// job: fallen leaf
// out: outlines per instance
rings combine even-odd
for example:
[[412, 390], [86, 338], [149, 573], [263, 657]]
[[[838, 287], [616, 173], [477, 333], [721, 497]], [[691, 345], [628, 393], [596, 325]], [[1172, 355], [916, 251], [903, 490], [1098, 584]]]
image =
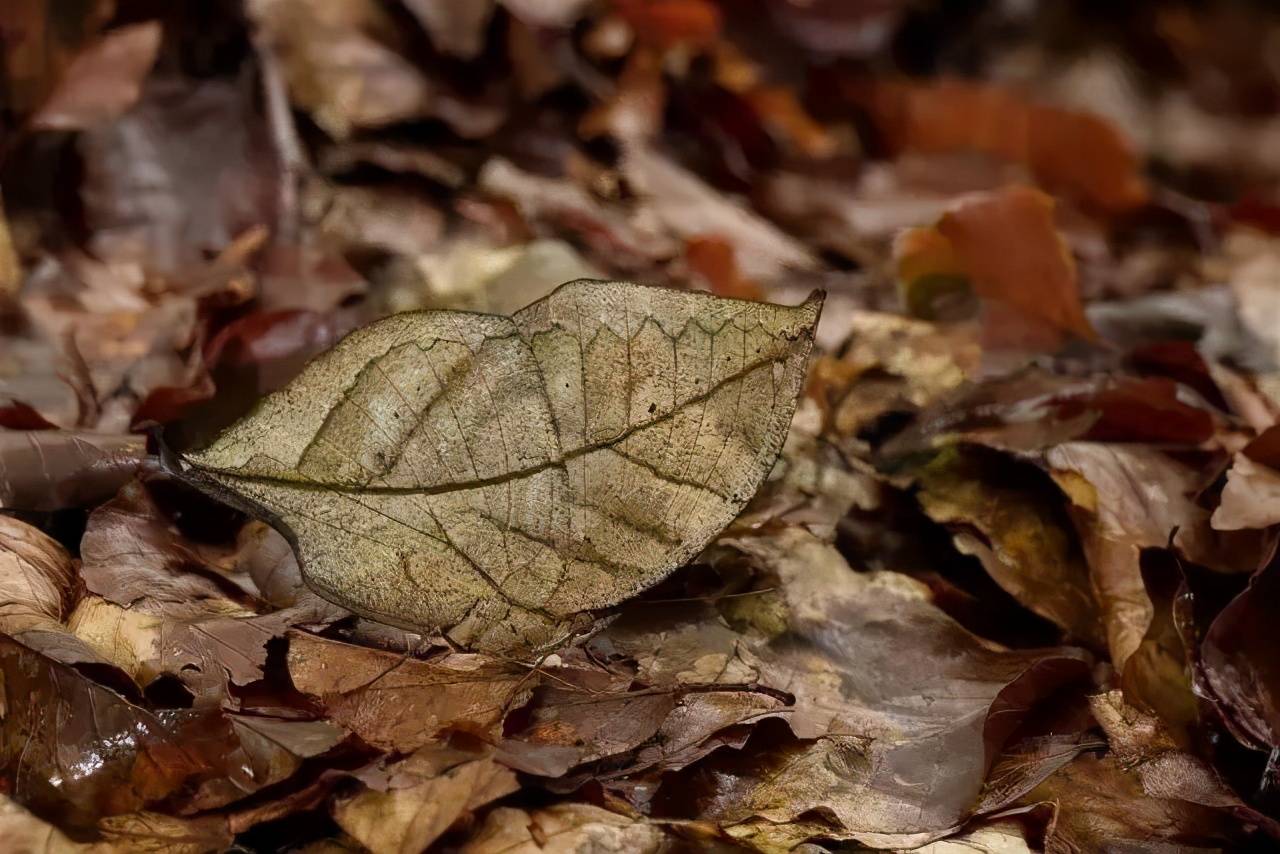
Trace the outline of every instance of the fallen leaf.
[[430, 0], [408, 0], [405, 5], [417, 18], [430, 35], [433, 45], [437, 50], [465, 59], [474, 59], [483, 49], [488, 26], [494, 11], [494, 0], [479, 0], [464, 4], [435, 3]]
[[1155, 450], [1138, 446], [1122, 446], [1070, 441], [1048, 451], [1045, 461], [1055, 473], [1073, 473], [1087, 483], [1087, 497], [1076, 502], [1075, 514], [1093, 584], [1103, 616], [1113, 663], [1122, 672], [1150, 625], [1153, 613], [1140, 571], [1139, 558], [1142, 548], [1167, 546], [1173, 537], [1197, 557], [1206, 547], [1196, 545], [1197, 532], [1205, 528], [1207, 513], [1190, 498], [1196, 487], [1196, 472]]
[[637, 854], [658, 854], [668, 850], [672, 841], [668, 832], [656, 824], [625, 816], [585, 803], [558, 803], [540, 809], [528, 810], [511, 807], [499, 807], [489, 812], [484, 822], [459, 850], [464, 854], [532, 854], [549, 851], [625, 851]]
[[572, 282], [512, 317], [438, 314], [400, 315], [356, 332], [206, 449], [189, 457], [192, 476], [265, 508], [291, 531], [308, 585], [356, 613], [412, 628], [443, 629], [462, 645], [525, 648], [550, 642], [583, 612], [615, 603], [655, 583], [702, 548], [745, 505], [776, 458], [791, 419], [821, 301], [816, 297], [797, 309], [622, 284]]
[[1148, 796], [1143, 791], [1139, 776], [1126, 770], [1117, 758], [1086, 755], [1080, 757], [1047, 779], [1023, 799], [1023, 804], [1050, 803], [1054, 811], [1045, 842], [1046, 852], [1114, 850], [1162, 850], [1190, 854], [1220, 851], [1240, 829], [1237, 823], [1222, 812], [1189, 802]]
[[976, 556], [993, 579], [1023, 605], [1061, 626], [1075, 639], [1101, 648], [1104, 640], [1102, 618], [1090, 584], [1089, 571], [1075, 542], [1065, 508], [1052, 494], [1036, 493], [1036, 482], [1012, 466], [1002, 468], [999, 461], [975, 451], [955, 448], [944, 451], [915, 473], [920, 484], [919, 501], [930, 518], [953, 527], [955, 546], [963, 553]]
[[185, 819], [158, 813], [135, 813], [108, 817], [99, 822], [95, 830], [101, 841], [81, 842], [71, 839], [54, 826], [43, 821], [6, 796], [0, 796], [0, 847], [18, 854], [40, 852], [44, 854], [130, 854], [134, 852], [154, 852], [158, 854], [211, 854], [225, 850], [233, 842], [225, 822], [215, 817], [204, 819]]
[[1089, 697], [1090, 708], [1107, 735], [1112, 753], [1122, 767], [1140, 777], [1144, 793], [1151, 797], [1181, 800], [1211, 807], [1239, 810], [1242, 818], [1251, 811], [1226, 785], [1206, 763], [1181, 748], [1159, 718], [1142, 712], [1126, 704], [1119, 690]]
[[[729, 542], [778, 575], [786, 611], [786, 630], [776, 638], [743, 635], [715, 622], [666, 627], [652, 620], [617, 623], [592, 642], [593, 649], [625, 651], [643, 661], [638, 677], [654, 685], [688, 682], [750, 683], [794, 694], [794, 708], [780, 712], [797, 738], [739, 752], [723, 751], [685, 770], [662, 801], [666, 815], [695, 816], [732, 827], [759, 819], [774, 823], [795, 823], [816, 809], [828, 819], [822, 828], [805, 831], [810, 836], [855, 840], [874, 847], [912, 847], [952, 833], [971, 815], [991, 760], [1029, 708], [1058, 687], [1085, 674], [1088, 660], [1079, 650], [1006, 651], [970, 635], [931, 604], [922, 585], [898, 573], [855, 573], [834, 548], [796, 528], [787, 528], [776, 536], [732, 538]], [[919, 645], [923, 625], [931, 645]]]
[[1280, 462], [1280, 429], [1273, 426], [1267, 429], [1235, 456], [1227, 475], [1227, 482], [1221, 493], [1220, 503], [1213, 513], [1211, 525], [1219, 530], [1259, 529], [1280, 523], [1280, 473], [1274, 466]]
[[816, 260], [807, 248], [746, 208], [735, 204], [686, 169], [655, 151], [643, 146], [631, 146], [626, 151], [622, 164], [622, 172], [637, 194], [644, 198], [650, 210], [670, 231], [685, 239], [714, 234], [733, 245], [737, 262], [745, 276], [762, 279], [775, 279], [790, 271], [813, 268]]
[[[260, 678], [267, 658], [266, 643], [296, 624], [330, 621], [343, 616], [315, 598], [300, 597], [283, 610], [268, 610], [252, 574], [268, 572], [282, 560], [275, 533], [266, 538], [261, 525], [246, 525], [244, 519], [163, 478], [131, 482], [116, 499], [93, 512], [81, 543], [82, 573], [88, 590], [136, 614], [124, 614], [103, 604], [79, 618], [83, 636], [99, 638], [99, 648], [116, 649], [117, 661], [130, 663], [137, 673], [153, 678], [166, 673], [177, 676], [203, 704], [223, 702], [229, 681], [240, 686]], [[191, 518], [211, 527], [203, 531], [180, 528], [179, 521]]]
[[43, 655], [68, 665], [102, 665], [107, 664], [94, 650], [69, 631], [63, 622], [76, 605], [78, 577], [71, 558], [59, 544], [35, 528], [8, 516], [0, 516], [0, 633]]
[[894, 150], [930, 152], [973, 150], [1026, 164], [1046, 185], [1062, 189], [1103, 210], [1120, 214], [1146, 202], [1149, 192], [1130, 142], [1105, 120], [1093, 114], [1028, 103], [1014, 93], [995, 85], [944, 79], [927, 83], [879, 81], [846, 86], [846, 95], [869, 111], [873, 122]]
[[141, 98], [143, 82], [156, 61], [163, 33], [160, 22], [152, 21], [118, 28], [107, 32], [94, 44], [81, 51], [64, 72], [57, 86], [30, 121], [31, 127], [41, 130], [82, 130], [114, 120], [133, 106]]
[[391, 771], [403, 778], [400, 785], [385, 791], [368, 790], [335, 804], [332, 815], [339, 826], [375, 854], [414, 854], [427, 848], [460, 818], [517, 789], [516, 775], [490, 758], [440, 757], [433, 750], [409, 756]]
[[1280, 663], [1264, 649], [1280, 598], [1276, 587], [1280, 582], [1280, 572], [1274, 562], [1251, 577], [1248, 587], [1223, 608], [1206, 631], [1199, 649], [1204, 678], [1237, 737], [1253, 749], [1269, 751], [1280, 745]]
[[974, 291], [981, 297], [1002, 302], [1026, 316], [1087, 339], [1096, 337], [1082, 309], [1074, 259], [1054, 224], [1052, 198], [1030, 187], [1014, 186], [996, 192], [964, 198], [949, 209], [936, 226], [938, 231], [950, 244]]
[[461, 730], [480, 738], [496, 740], [505, 713], [519, 703], [529, 684], [524, 672], [504, 662], [471, 654], [445, 654], [424, 662], [410, 656], [342, 643], [292, 630], [289, 635], [288, 670], [294, 686], [303, 693], [315, 697], [330, 719], [361, 736], [364, 740], [383, 749], [408, 752], [438, 740], [450, 730]]
[[145, 459], [145, 438], [137, 435], [119, 435], [80, 431], [0, 431], [0, 508], [30, 511], [49, 511], [95, 504], [112, 496], [138, 473]]
[[207, 759], [189, 748], [182, 728], [170, 728], [152, 713], [123, 699], [118, 693], [94, 683], [79, 672], [31, 650], [6, 637], [0, 636], [0, 669], [4, 682], [3, 738], [0, 742], [0, 764], [14, 798], [42, 814], [59, 816], [64, 825], [92, 826], [100, 816], [134, 812], [171, 794], [188, 781], [217, 772]]

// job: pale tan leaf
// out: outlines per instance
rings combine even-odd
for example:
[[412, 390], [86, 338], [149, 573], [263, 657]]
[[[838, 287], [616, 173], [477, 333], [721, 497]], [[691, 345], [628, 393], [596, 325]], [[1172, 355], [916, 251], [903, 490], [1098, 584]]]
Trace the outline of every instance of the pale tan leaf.
[[139, 100], [145, 79], [155, 63], [161, 44], [163, 28], [157, 20], [123, 27], [109, 32], [95, 44], [83, 51], [74, 59], [50, 97], [31, 120], [32, 127], [42, 130], [79, 130], [108, 122], [123, 114]]
[[105, 663], [94, 648], [70, 632], [62, 621], [75, 604], [75, 593], [78, 580], [72, 559], [58, 543], [31, 526], [7, 516], [0, 516], [0, 631], [26, 646], [63, 663], [72, 665]]
[[509, 317], [433, 312], [397, 315], [352, 334], [190, 461], [194, 478], [268, 511], [293, 538], [306, 582], [319, 593], [357, 613], [409, 628], [446, 631], [456, 643], [485, 648], [525, 648], [555, 641], [585, 612], [617, 603], [657, 582], [700, 551], [745, 506], [771, 467], [787, 434], [822, 299], [791, 308], [613, 282], [576, 281]]
[[476, 833], [460, 850], [465, 854], [535, 854], [539, 852], [572, 851], [586, 854], [624, 851], [639, 854], [651, 854], [668, 849], [671, 838], [662, 828], [641, 819], [632, 819], [586, 803], [562, 803], [531, 811], [508, 807], [493, 810]]
[[[434, 757], [428, 752], [427, 756], [412, 755], [399, 765], [413, 766], [422, 760], [424, 775], [406, 786], [382, 791], [369, 789], [334, 805], [334, 818], [340, 827], [375, 854], [415, 854], [425, 849], [449, 828], [457, 819], [518, 788], [514, 773], [486, 757], [476, 758], [454, 765], [433, 776], [426, 776]], [[412, 777], [412, 769], [405, 769], [401, 776]]]
[[199, 819], [187, 819], [147, 812], [136, 813], [107, 817], [97, 827], [102, 839], [95, 842], [77, 842], [7, 797], [0, 794], [0, 850], [17, 854], [134, 854], [140, 852], [154, 852], [166, 854], [200, 854], [225, 850], [232, 840], [224, 820], [214, 817]]

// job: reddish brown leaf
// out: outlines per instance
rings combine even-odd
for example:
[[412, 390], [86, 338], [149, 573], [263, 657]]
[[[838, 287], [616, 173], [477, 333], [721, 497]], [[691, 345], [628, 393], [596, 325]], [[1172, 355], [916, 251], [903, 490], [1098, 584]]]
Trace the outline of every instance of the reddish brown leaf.
[[1056, 328], [1090, 340], [1095, 335], [1083, 312], [1074, 261], [1063, 239], [1057, 233], [1053, 217], [1054, 203], [1050, 197], [1029, 187], [1013, 186], [998, 192], [970, 197], [958, 203], [944, 215], [936, 228], [951, 244], [977, 295], [1006, 303], [1028, 316], [1045, 322]]
[[877, 81], [847, 86], [846, 93], [869, 112], [877, 128], [894, 151], [941, 152], [971, 150], [1026, 164], [1043, 183], [1073, 194], [1107, 212], [1124, 212], [1145, 203], [1149, 193], [1130, 142], [1106, 121], [1095, 115], [1029, 103], [1013, 92], [991, 85], [946, 80], [930, 83]]

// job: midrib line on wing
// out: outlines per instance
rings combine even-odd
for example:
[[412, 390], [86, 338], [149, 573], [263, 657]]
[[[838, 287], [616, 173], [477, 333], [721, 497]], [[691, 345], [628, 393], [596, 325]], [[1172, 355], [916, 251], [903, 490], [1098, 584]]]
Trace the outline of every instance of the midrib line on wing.
[[233, 470], [194, 466], [199, 469], [242, 481], [280, 484], [301, 490], [345, 492], [375, 495], [438, 495], [505, 484], [510, 481], [527, 478], [548, 470], [560, 468], [573, 459], [616, 445], [638, 431], [674, 418], [685, 408], [705, 401], [727, 386], [742, 379], [752, 372], [767, 365], [785, 363], [791, 354], [786, 352], [782, 356], [756, 360], [708, 387], [705, 391], [691, 397], [664, 415], [634, 425], [608, 439], [584, 445], [561, 455], [556, 459], [504, 474], [428, 487], [414, 486], [398, 487], [369, 485], [361, 486], [341, 486], [315, 482], [300, 481], [283, 477], [240, 474]]

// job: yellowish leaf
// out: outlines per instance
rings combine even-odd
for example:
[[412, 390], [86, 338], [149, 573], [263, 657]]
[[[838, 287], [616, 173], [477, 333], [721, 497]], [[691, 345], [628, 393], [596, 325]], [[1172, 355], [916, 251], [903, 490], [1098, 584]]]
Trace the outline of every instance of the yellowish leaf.
[[355, 332], [203, 450], [188, 457], [194, 479], [233, 495], [273, 517], [292, 536], [306, 582], [319, 593], [359, 614], [412, 629], [447, 632], [456, 643], [483, 648], [529, 648], [560, 639], [585, 612], [614, 604], [658, 582], [697, 553], [737, 515], [768, 473], [788, 432], [822, 300], [816, 294], [800, 307], [783, 307], [617, 282], [571, 282], [510, 317], [429, 311], [395, 316]]

